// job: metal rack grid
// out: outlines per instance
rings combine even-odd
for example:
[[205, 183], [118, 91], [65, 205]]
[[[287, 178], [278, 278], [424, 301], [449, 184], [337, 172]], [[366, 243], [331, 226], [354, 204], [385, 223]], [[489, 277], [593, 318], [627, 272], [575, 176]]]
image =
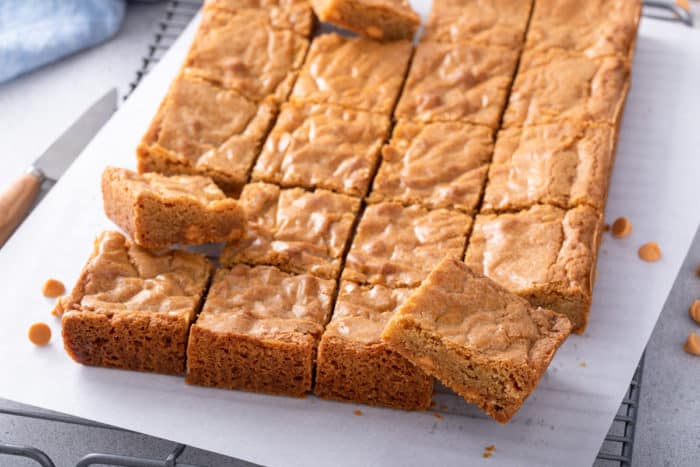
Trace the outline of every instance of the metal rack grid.
[[[640, 397], [644, 358], [643, 356], [594, 464], [594, 467], [627, 467], [631, 466], [636, 421]], [[202, 4], [202, 0], [170, 0], [163, 19], [158, 22], [154, 38], [142, 60], [142, 65], [129, 85], [129, 89], [124, 98], [128, 98], [143, 78], [158, 62], [183, 31], [191, 19], [198, 11]], [[96, 453], [87, 454], [76, 463], [76, 467], [88, 467], [100, 465], [110, 465], [124, 467], [204, 467], [190, 464], [184, 464], [178, 460], [186, 449], [186, 445], [179, 444], [163, 459], [125, 456], [116, 454]], [[56, 413], [28, 408], [14, 409], [0, 408], [0, 414], [88, 427], [98, 429], [116, 430], [126, 432], [130, 431], [87, 420]], [[645, 0], [645, 16], [680, 22], [689, 25], [693, 24], [688, 14], [674, 5], [656, 1]], [[0, 455], [16, 456], [32, 460], [42, 467], [55, 467], [54, 463], [48, 455], [36, 447], [0, 443]]]

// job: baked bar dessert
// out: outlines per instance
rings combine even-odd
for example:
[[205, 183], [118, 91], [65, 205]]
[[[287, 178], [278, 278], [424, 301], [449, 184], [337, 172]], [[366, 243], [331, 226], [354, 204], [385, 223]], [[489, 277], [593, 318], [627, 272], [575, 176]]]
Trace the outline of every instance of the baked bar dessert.
[[452, 43], [468, 42], [486, 45], [496, 45], [514, 49], [521, 47], [525, 39], [525, 33], [532, 8], [533, 0], [433, 0], [430, 14], [424, 32], [421, 37], [421, 41], [430, 41]]
[[557, 349], [570, 332], [571, 324], [565, 316], [546, 309], [533, 307], [525, 300], [511, 293], [493, 281], [475, 272], [458, 260], [445, 259], [430, 274], [421, 286], [392, 317], [381, 336], [389, 346], [454, 390], [466, 400], [476, 404], [498, 422], [505, 423], [512, 417], [535, 388], [549, 365]]
[[296, 76], [295, 72], [301, 67], [309, 45], [309, 40], [289, 30], [274, 29], [270, 24], [267, 11], [256, 9], [245, 9], [234, 13], [218, 8], [206, 8], [203, 12], [202, 20], [183, 66], [183, 73], [188, 77], [204, 79], [226, 89], [231, 89], [251, 100], [258, 101], [270, 96], [281, 102], [286, 100], [292, 88]]
[[631, 61], [633, 54], [642, 8], [642, 0], [588, 0], [584, 2], [577, 0], [537, 0], [528, 30], [525, 48], [529, 51], [541, 52], [552, 49], [561, 49], [581, 54], [590, 58], [610, 56], [620, 56]]
[[527, 208], [539, 203], [569, 208], [581, 205], [589, 205], [602, 212], [605, 206], [615, 150], [615, 134], [610, 126], [569, 121], [529, 127], [505, 129], [499, 132], [493, 159], [489, 169], [489, 179], [481, 208], [481, 212], [512, 211]]
[[542, 54], [526, 52], [522, 54], [519, 71], [510, 96], [508, 107], [503, 118], [503, 127], [528, 126], [566, 120], [586, 122], [591, 121], [607, 123], [615, 127], [619, 124], [629, 85], [629, 64], [620, 58], [608, 57], [595, 60], [562, 52], [557, 50], [551, 50]]
[[599, 212], [588, 206], [581, 206], [570, 210], [544, 205], [537, 205], [525, 211], [497, 215], [485, 214], [477, 216], [467, 250], [465, 261], [467, 265], [496, 281], [511, 291], [527, 299], [535, 306], [540, 306], [565, 314], [571, 322], [575, 332], [582, 334], [587, 322], [591, 300], [594, 275], [602, 222]]
[[404, 91], [396, 109], [396, 116], [401, 119], [412, 119], [420, 121], [458, 121], [498, 128], [518, 59], [518, 50], [499, 47], [491, 47], [466, 43], [450, 44], [431, 42], [422, 42], [418, 46], [409, 72]]
[[202, 80], [179, 77], [174, 82], [137, 149], [138, 172], [157, 172], [169, 175], [184, 174], [197, 174], [211, 177], [227, 194], [236, 195], [246, 182], [256, 156], [276, 114], [277, 107], [274, 102], [267, 100], [259, 104], [251, 101], [232, 91], [223, 89]]
[[296, 102], [308, 103], [337, 104], [351, 109], [370, 111], [389, 116], [399, 95], [412, 51], [412, 43], [405, 40], [382, 43], [364, 38], [349, 38], [333, 33], [319, 36], [312, 42], [309, 52], [290, 99]]
[[311, 192], [298, 188], [282, 189], [275, 185], [260, 183], [250, 183], [244, 188], [240, 200], [250, 221], [244, 238], [227, 243], [219, 260], [226, 266], [241, 263], [256, 265], [274, 265], [287, 272], [307, 273], [334, 280], [340, 272], [341, 261], [360, 207], [361, 200], [321, 189]]
[[474, 212], [482, 194], [489, 163], [493, 152], [493, 131], [486, 127], [453, 122], [420, 123], [401, 119], [395, 126], [390, 143], [382, 148], [382, 161], [373, 185], [370, 202], [395, 201], [404, 204], [421, 204], [431, 209], [452, 208], [468, 213]]
[[165, 176], [154, 173], [148, 173], [141, 175], [126, 169], [109, 167], [104, 170], [102, 177], [102, 189], [105, 213], [111, 220], [128, 233], [135, 243], [146, 248], [160, 248], [175, 244], [195, 245], [210, 242], [220, 242], [241, 237], [245, 230], [245, 213], [237, 201], [227, 197], [208, 177], [196, 176]]
[[269, 19], [272, 26], [279, 29], [289, 29], [305, 37], [310, 37], [314, 26], [314, 17], [309, 0], [207, 0], [205, 4], [205, 8], [219, 8], [231, 12], [237, 12], [247, 9], [261, 9], [267, 11], [269, 15]]
[[421, 206], [413, 206], [405, 207], [397, 203], [380, 203], [367, 206], [358, 226], [356, 234], [346, 260], [342, 278], [360, 284], [381, 284], [392, 288], [417, 286], [444, 256], [460, 258], [463, 253], [467, 235], [471, 229], [472, 220], [470, 216], [457, 211], [442, 209], [430, 211]]
[[381, 341], [380, 335], [386, 324], [397, 308], [409, 297], [413, 290], [404, 288], [392, 289], [378, 285], [364, 286], [345, 281], [340, 283], [340, 289], [331, 321], [326, 327], [319, 346], [314, 392], [322, 398], [398, 408], [408, 410], [427, 409], [431, 402], [433, 386], [432, 378], [427, 375]]
[[221, 269], [217, 270], [204, 306], [191, 330], [187, 353], [187, 383], [199, 385], [301, 397], [311, 389], [312, 373], [318, 342], [330, 314], [335, 281], [321, 279], [307, 274], [297, 275], [285, 273], [273, 267], [236, 265], [231, 270]]
[[378, 40], [393, 40], [404, 39], [411, 40], [420, 24], [420, 18], [406, 0], [310, 0], [316, 14], [321, 21], [328, 22], [357, 33]]
[[65, 349], [76, 362], [89, 365], [171, 374], [182, 374], [185, 369], [185, 348], [190, 325], [194, 320], [210, 278], [211, 265], [204, 255], [175, 250], [156, 253], [132, 244], [121, 233], [109, 231], [100, 234], [95, 241], [94, 250], [71, 293], [58, 300], [54, 314], [62, 316], [62, 332]]
[[356, 111], [333, 105], [299, 104], [284, 104], [276, 123], [268, 137], [253, 172], [253, 179], [274, 183], [287, 187], [322, 188], [337, 192], [360, 197], [367, 193], [370, 181], [376, 170], [380, 149], [388, 134], [390, 125], [389, 117], [363, 111]]

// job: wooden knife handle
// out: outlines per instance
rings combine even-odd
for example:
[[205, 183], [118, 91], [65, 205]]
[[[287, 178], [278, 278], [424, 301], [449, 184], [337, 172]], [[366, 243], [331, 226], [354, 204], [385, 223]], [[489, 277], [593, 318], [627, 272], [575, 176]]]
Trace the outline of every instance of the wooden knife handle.
[[24, 220], [39, 192], [41, 184], [40, 178], [32, 173], [26, 173], [13, 182], [7, 189], [0, 193], [0, 246], [1, 248], [19, 224]]

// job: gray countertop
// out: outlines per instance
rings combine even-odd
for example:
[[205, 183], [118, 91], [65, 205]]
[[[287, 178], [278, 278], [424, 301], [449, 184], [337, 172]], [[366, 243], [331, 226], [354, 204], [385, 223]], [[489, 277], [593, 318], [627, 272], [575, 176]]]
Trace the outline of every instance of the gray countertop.
[[[110, 87], [115, 86], [125, 93], [153, 35], [155, 23], [162, 18], [166, 3], [130, 4], [125, 24], [118, 36], [107, 43], [0, 86], [0, 126], [3, 130], [0, 145], [0, 186], [4, 186], [22, 172], [85, 108]], [[687, 309], [695, 298], [700, 298], [700, 279], [694, 273], [700, 261], [700, 237], [699, 233], [679, 275], [650, 341], [647, 350], [633, 460], [634, 466], [700, 466], [700, 358], [685, 354], [682, 345], [689, 332], [700, 330], [688, 317]], [[36, 446], [49, 454], [59, 467], [72, 465], [89, 452], [104, 452], [164, 459], [176, 444], [139, 434], [96, 428], [92, 428], [0, 415], [0, 441]], [[224, 467], [250, 464], [192, 448], [188, 448], [179, 460], [183, 462]], [[1, 457], [0, 466], [35, 466], [32, 461]], [[13, 403], [0, 400], [0, 407], [19, 407]]]

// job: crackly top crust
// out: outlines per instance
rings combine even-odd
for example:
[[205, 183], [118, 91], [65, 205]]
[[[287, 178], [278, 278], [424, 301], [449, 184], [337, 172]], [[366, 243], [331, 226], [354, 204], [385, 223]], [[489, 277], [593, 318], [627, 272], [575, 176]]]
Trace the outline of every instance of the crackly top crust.
[[534, 9], [527, 35], [526, 50], [543, 51], [557, 48], [581, 54], [591, 58], [616, 55], [631, 59], [642, 9], [641, 0], [588, 0], [584, 2], [579, 0], [536, 0]]
[[412, 39], [420, 24], [420, 17], [412, 8], [409, 2], [405, 0], [311, 0], [313, 8], [321, 21], [328, 22], [357, 33], [378, 40]]
[[270, 337], [280, 340], [290, 340], [301, 334], [309, 334], [319, 338], [330, 315], [335, 281], [322, 279], [308, 274], [295, 275], [283, 272], [272, 266], [255, 266], [237, 265], [230, 269], [218, 269], [215, 275], [203, 308], [197, 319], [195, 326], [219, 333], [241, 334], [260, 337]]
[[520, 68], [511, 93], [508, 106], [503, 119], [503, 127], [533, 125], [565, 120], [603, 122], [616, 126], [619, 122], [629, 84], [629, 65], [622, 59], [609, 57], [594, 60], [581, 56], [575, 56], [554, 50], [542, 54], [525, 52], [522, 56]]
[[177, 250], [169, 250], [158, 253], [144, 249], [128, 241], [121, 233], [106, 230], [96, 238], [93, 252], [72, 292], [57, 302], [55, 313], [59, 315], [72, 310], [111, 314], [119, 312], [142, 312], [165, 313], [184, 317], [188, 321], [193, 319], [202, 295], [210, 277], [211, 265], [204, 255]]
[[489, 178], [481, 211], [487, 212], [524, 209], [539, 203], [550, 204], [564, 208], [587, 204], [600, 210], [604, 208], [614, 153], [614, 130], [607, 125], [589, 125], [571, 122], [530, 127], [505, 129], [499, 133], [492, 163], [489, 169]]
[[221, 263], [227, 266], [238, 263], [275, 265], [288, 272], [308, 272], [323, 278], [336, 278], [339, 272], [341, 258], [349, 238], [360, 204], [358, 199], [324, 190], [309, 192], [299, 188], [281, 189], [274, 185], [262, 183], [252, 183], [245, 186], [240, 199], [249, 220], [246, 238], [227, 243], [221, 257]]
[[532, 7], [533, 0], [434, 0], [425, 30], [421, 38], [422, 41], [431, 41], [455, 43], [468, 42], [489, 45], [495, 45], [513, 48], [518, 48], [523, 44], [525, 32]]
[[533, 292], [551, 294], [558, 297], [579, 296], [591, 297], [595, 258], [601, 221], [600, 216], [592, 207], [582, 206], [567, 211], [553, 206], [537, 205], [525, 211], [498, 215], [484, 214], [476, 217], [465, 260], [466, 264], [496, 281], [512, 292], [525, 296]]
[[291, 96], [291, 101], [337, 104], [351, 109], [372, 111], [386, 115], [390, 114], [398, 97], [411, 53], [412, 47], [411, 43], [405, 40], [383, 43], [363, 38], [349, 38], [333, 33], [319, 36], [313, 41], [303, 68], [296, 83]]
[[331, 321], [328, 324], [324, 332], [324, 338], [339, 338], [366, 345], [382, 343], [380, 336], [386, 324], [394, 313], [408, 298], [415, 289], [409, 288], [390, 288], [379, 285], [360, 285], [347, 281], [341, 281], [339, 292]]
[[272, 28], [269, 23], [267, 12], [263, 10], [247, 9], [233, 13], [217, 8], [209, 8], [204, 10], [202, 21], [184, 64], [184, 72], [186, 76], [209, 80], [224, 88], [231, 89], [252, 100], [261, 100], [268, 96], [273, 96], [279, 101], [285, 101], [290, 91], [294, 80], [293, 71], [301, 67], [310, 41], [291, 31]]
[[474, 211], [480, 199], [493, 149], [492, 130], [485, 127], [454, 122], [439, 122], [426, 124], [402, 120], [395, 126], [390, 143], [382, 149], [382, 162], [374, 182], [370, 202], [395, 201], [405, 204], [422, 204], [430, 208], [453, 208], [469, 213]]
[[388, 117], [367, 112], [349, 110], [338, 106], [285, 104], [272, 131], [269, 135], [253, 172], [253, 179], [277, 183], [285, 186], [318, 187], [356, 196], [363, 196], [367, 191], [369, 183], [375, 169], [381, 145], [388, 134], [390, 122]]
[[392, 287], [417, 286], [443, 257], [461, 257], [467, 234], [471, 226], [472, 218], [460, 212], [441, 209], [430, 211], [423, 207], [415, 206], [404, 207], [397, 203], [380, 203], [366, 208], [346, 260], [342, 278], [359, 283], [383, 284]]
[[397, 118], [425, 121], [461, 121], [466, 123], [479, 124], [494, 128], [498, 127], [518, 58], [518, 51], [505, 48], [484, 46], [472, 44], [447, 44], [431, 42], [423, 42], [418, 46], [409, 72], [404, 91], [397, 107], [396, 114]]
[[494, 362], [516, 366], [525, 366], [539, 374], [549, 362], [560, 343], [571, 332], [571, 324], [565, 316], [546, 309], [533, 307], [524, 299], [510, 292], [492, 280], [477, 273], [460, 261], [448, 258], [444, 260], [433, 270], [420, 287], [396, 313], [396, 319], [410, 319], [420, 326], [468, 352], [474, 362]]
[[271, 26], [280, 29], [290, 29], [299, 34], [305, 37], [310, 37], [314, 24], [314, 19], [310, 4], [307, 0], [207, 0], [204, 8], [218, 8], [232, 12], [237, 12], [247, 9], [261, 9], [266, 10], [269, 15], [269, 19]]

